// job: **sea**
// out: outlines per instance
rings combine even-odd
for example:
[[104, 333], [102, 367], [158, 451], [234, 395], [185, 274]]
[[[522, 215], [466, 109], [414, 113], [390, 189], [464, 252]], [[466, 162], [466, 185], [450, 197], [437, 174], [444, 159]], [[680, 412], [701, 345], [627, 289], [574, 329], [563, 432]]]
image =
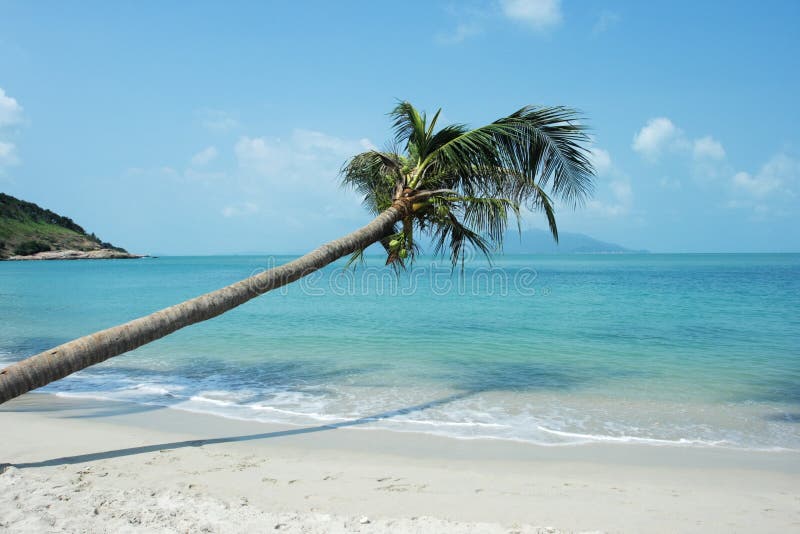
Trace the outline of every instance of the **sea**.
[[[275, 290], [217, 318], [191, 327], [44, 387], [40, 391], [63, 396], [127, 401], [155, 407], [305, 427], [332, 426], [435, 434], [460, 439], [514, 440], [547, 446], [577, 446], [596, 442], [765, 450], [800, 449], [800, 254], [626, 254], [622, 255], [537, 255], [497, 256], [492, 263], [471, 256], [454, 268], [448, 262], [421, 256], [410, 270], [397, 274], [375, 257], [348, 269], [341, 261], [283, 289]], [[0, 262], [0, 367], [83, 335], [115, 325], [234, 282], [293, 258], [262, 256], [165, 257], [124, 260]]]

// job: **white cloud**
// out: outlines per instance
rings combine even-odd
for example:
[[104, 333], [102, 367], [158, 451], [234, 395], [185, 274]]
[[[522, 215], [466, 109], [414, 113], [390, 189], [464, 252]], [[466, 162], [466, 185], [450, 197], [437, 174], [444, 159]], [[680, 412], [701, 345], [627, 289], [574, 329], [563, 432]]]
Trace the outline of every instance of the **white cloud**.
[[502, 0], [501, 4], [504, 15], [509, 18], [525, 24], [538, 31], [545, 30], [559, 25], [563, 18], [561, 11], [560, 0]]
[[613, 194], [616, 199], [623, 204], [629, 205], [633, 197], [633, 194], [631, 186], [629, 182], [621, 180], [616, 180], [611, 182], [610, 187]]
[[0, 87], [0, 127], [9, 126], [22, 122], [22, 113], [23, 109], [19, 104], [16, 99], [6, 95], [5, 91]]
[[603, 176], [609, 173], [612, 168], [612, 163], [610, 155], [608, 151], [594, 146], [590, 151], [590, 160], [598, 176]]
[[230, 113], [222, 110], [208, 108], [197, 111], [201, 125], [206, 129], [215, 132], [227, 132], [238, 128], [240, 125], [239, 121]]
[[[0, 128], [17, 124], [22, 122], [23, 118], [23, 109], [15, 99], [7, 95], [4, 90], [0, 87]], [[2, 173], [2, 168], [8, 166], [19, 164], [15, 143], [0, 141], [0, 173]]]
[[358, 140], [346, 140], [315, 131], [301, 129], [297, 129], [293, 131], [292, 140], [301, 150], [323, 150], [331, 153], [347, 157], [363, 151], [376, 149], [375, 145], [365, 138]]
[[235, 180], [242, 198], [259, 204], [261, 213], [276, 218], [296, 217], [307, 227], [323, 224], [325, 228], [330, 228], [330, 221], [347, 221], [347, 227], [354, 221], [362, 221], [365, 214], [359, 198], [354, 192], [340, 188], [338, 174], [343, 164], [354, 155], [376, 147], [367, 139], [346, 139], [311, 130], [296, 129], [286, 139], [242, 136], [235, 144], [234, 151], [238, 166]]
[[238, 204], [225, 206], [221, 211], [222, 215], [227, 218], [249, 215], [256, 213], [259, 211], [258, 205], [252, 202], [245, 202]]
[[726, 154], [724, 149], [721, 143], [710, 136], [706, 136], [694, 140], [693, 147], [693, 155], [696, 160], [705, 159], [721, 160], [725, 158]]
[[[154, 189], [180, 192], [175, 208], [176, 212], [192, 214], [191, 225], [208, 236], [207, 250], [299, 252], [349, 232], [368, 221], [371, 215], [361, 206], [361, 198], [352, 190], [341, 188], [338, 172], [349, 157], [375, 147], [366, 139], [349, 139], [314, 131], [297, 129], [279, 138], [253, 135], [236, 136], [225, 145], [216, 143], [217, 156], [209, 166], [191, 166], [191, 153], [184, 156], [185, 166], [129, 168], [125, 174], [127, 185], [134, 188], [148, 182]], [[229, 239], [234, 232], [238, 239]], [[202, 214], [212, 213], [210, 219]]]
[[630, 212], [633, 202], [633, 189], [627, 176], [621, 174], [619, 177], [611, 181], [608, 186], [608, 192], [598, 191], [597, 196], [586, 202], [586, 209], [590, 212], [599, 216], [610, 218], [618, 217], [626, 215]]
[[796, 197], [795, 189], [800, 181], [800, 162], [784, 154], [777, 154], [761, 167], [758, 173], [752, 175], [746, 172], [737, 172], [731, 180], [734, 191], [760, 199], [770, 196], [781, 195], [784, 199]]
[[240, 167], [244, 169], [254, 171], [260, 174], [267, 175], [273, 174], [279, 172], [285, 164], [285, 151], [281, 150], [280, 141], [269, 142], [264, 138], [252, 138], [244, 136], [240, 138], [235, 145], [234, 150]]
[[663, 189], [668, 190], [677, 191], [682, 189], [682, 184], [680, 180], [667, 177], [662, 177], [659, 182], [659, 186]]
[[218, 154], [217, 148], [213, 146], [209, 146], [194, 155], [191, 159], [191, 164], [197, 167], [206, 165], [216, 158]]
[[226, 171], [209, 171], [188, 166], [182, 170], [171, 166], [159, 166], [157, 167], [131, 167], [125, 170], [123, 176], [128, 177], [134, 177], [138, 179], [142, 179], [150, 177], [156, 177], [160, 180], [167, 180], [181, 184], [196, 189], [201, 186], [206, 188], [222, 184], [228, 185], [231, 177]]
[[592, 35], [598, 35], [608, 30], [619, 22], [620, 16], [616, 13], [606, 10], [599, 15], [599, 17], [592, 29]]
[[752, 176], [748, 173], [743, 171], [735, 174], [732, 179], [732, 183], [735, 188], [745, 191], [759, 197], [764, 196], [777, 187], [779, 184], [774, 181], [760, 179]]
[[496, 16], [497, 5], [484, 5], [461, 2], [448, 4], [444, 8], [455, 27], [443, 29], [434, 36], [437, 43], [444, 45], [455, 45], [485, 32], [486, 23]]
[[686, 157], [691, 155], [695, 163], [694, 168], [695, 175], [707, 178], [716, 178], [722, 175], [729, 176], [724, 171], [726, 165], [721, 164], [726, 157], [726, 153], [723, 144], [710, 135], [690, 140], [681, 129], [666, 117], [658, 117], [649, 120], [634, 136], [632, 148], [646, 159], [655, 163], [666, 151]]
[[376, 148], [368, 139], [354, 140], [346, 140], [315, 131], [296, 129], [288, 140], [242, 137], [236, 143], [234, 149], [239, 165], [243, 170], [253, 172], [265, 178], [274, 178], [285, 184], [287, 180], [315, 181], [321, 178], [321, 174], [331, 180], [346, 159], [357, 153]]
[[783, 153], [778, 153], [768, 160], [756, 173], [740, 172], [735, 173], [730, 179], [729, 200], [724, 204], [730, 208], [750, 211], [752, 217], [756, 220], [764, 220], [768, 218], [794, 216], [798, 214], [797, 194], [800, 187], [800, 161], [793, 158]]
[[228, 173], [224, 171], [208, 171], [189, 167], [175, 178], [179, 181], [187, 182], [208, 186], [214, 183], [223, 183], [230, 177]]
[[614, 166], [610, 153], [606, 150], [598, 147], [592, 147], [590, 151], [590, 159], [599, 177], [612, 177], [610, 182], [601, 181], [598, 185], [598, 189], [595, 196], [587, 201], [586, 206], [587, 210], [594, 215], [608, 218], [617, 217], [628, 214], [632, 208], [634, 194], [628, 175]]
[[649, 159], [656, 160], [667, 148], [678, 148], [685, 144], [685, 140], [682, 131], [673, 124], [671, 120], [665, 117], [652, 118], [635, 134], [632, 145], [633, 149]]
[[478, 23], [472, 22], [464, 22], [457, 24], [454, 30], [448, 32], [444, 32], [437, 35], [436, 39], [439, 43], [448, 45], [461, 43], [467, 39], [483, 33], [483, 28]]
[[543, 32], [559, 25], [563, 18], [561, 10], [561, 0], [502, 0], [470, 5], [466, 2], [454, 3], [445, 8], [455, 24], [452, 29], [447, 29], [436, 34], [435, 39], [441, 45], [455, 45], [481, 34], [491, 29], [497, 29], [498, 24], [511, 20], [538, 32]]
[[4, 142], [0, 142], [0, 167], [14, 165], [19, 162], [18, 158], [16, 154], [16, 148], [14, 144]]
[[[669, 154], [673, 160], [669, 163], [685, 166], [685, 172], [699, 183], [708, 185], [713, 182], [724, 182], [729, 179], [734, 170], [726, 159], [726, 152], [721, 142], [709, 135], [692, 139], [667, 117], [657, 117], [649, 120], [633, 137], [632, 148], [646, 160], [652, 163], [658, 162], [664, 155]], [[680, 190], [682, 184], [678, 180], [662, 179], [659, 185], [664, 190]]]

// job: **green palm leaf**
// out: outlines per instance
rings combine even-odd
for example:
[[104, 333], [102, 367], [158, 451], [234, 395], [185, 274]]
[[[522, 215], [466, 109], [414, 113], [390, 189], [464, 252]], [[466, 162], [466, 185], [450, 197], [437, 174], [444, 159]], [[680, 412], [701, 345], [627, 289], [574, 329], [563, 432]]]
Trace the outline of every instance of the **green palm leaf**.
[[378, 213], [393, 205], [400, 207], [405, 213], [400, 230], [385, 246], [390, 264], [408, 257], [413, 260], [420, 234], [431, 239], [437, 254], [448, 253], [454, 265], [463, 255], [466, 246], [471, 246], [487, 255], [501, 249], [511, 214], [519, 227], [520, 205], [544, 213], [554, 239], [558, 240], [554, 199], [569, 207], [578, 207], [593, 193], [594, 173], [589, 157], [590, 140], [577, 112], [565, 107], [526, 107], [482, 127], [471, 129], [462, 124], [453, 124], [436, 130], [440, 109], [428, 123], [426, 116], [407, 102], [400, 102], [391, 113], [396, 144], [405, 153], [369, 151], [355, 156], [342, 169], [342, 183], [358, 192], [369, 210]]

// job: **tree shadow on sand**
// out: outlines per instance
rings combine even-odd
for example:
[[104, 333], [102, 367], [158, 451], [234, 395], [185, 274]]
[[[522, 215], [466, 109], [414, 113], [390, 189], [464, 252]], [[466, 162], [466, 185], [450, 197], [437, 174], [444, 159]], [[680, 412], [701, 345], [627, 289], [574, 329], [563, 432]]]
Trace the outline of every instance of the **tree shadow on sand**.
[[[449, 376], [448, 385], [460, 392], [436, 400], [336, 423], [255, 434], [191, 440], [150, 445], [64, 457], [41, 461], [1, 465], [28, 468], [67, 465], [148, 453], [164, 450], [285, 437], [319, 432], [362, 425], [440, 406], [476, 395], [493, 391], [504, 391], [567, 390], [579, 387], [592, 380], [593, 373], [577, 373], [539, 362], [485, 362], [475, 363], [464, 361], [457, 377]], [[316, 369], [310, 372], [307, 367], [303, 370], [283, 362], [274, 362], [274, 368], [268, 366], [249, 378], [258, 380], [281, 377], [283, 381], [295, 385], [309, 381], [323, 383], [334, 375], [365, 371], [349, 369], [330, 370]], [[64, 415], [63, 418], [90, 418], [112, 416], [161, 409], [171, 405], [170, 399], [160, 399], [158, 405], [126, 405], [115, 407], [89, 408], [90, 412], [77, 415]], [[7, 411], [46, 411], [46, 408], [18, 406]], [[55, 411], [67, 410], [56, 406], [49, 408]], [[249, 367], [251, 373], [255, 370]]]
[[307, 434], [338, 429], [366, 424], [436, 407], [469, 397], [476, 392], [466, 391], [424, 403], [342, 422], [308, 427], [245, 435], [171, 442], [70, 456], [35, 462], [28, 462], [13, 464], [0, 464], [0, 474], [5, 467], [12, 466], [19, 469], [55, 466], [68, 465], [149, 453], [170, 449], [176, 449], [228, 443], [243, 442]]

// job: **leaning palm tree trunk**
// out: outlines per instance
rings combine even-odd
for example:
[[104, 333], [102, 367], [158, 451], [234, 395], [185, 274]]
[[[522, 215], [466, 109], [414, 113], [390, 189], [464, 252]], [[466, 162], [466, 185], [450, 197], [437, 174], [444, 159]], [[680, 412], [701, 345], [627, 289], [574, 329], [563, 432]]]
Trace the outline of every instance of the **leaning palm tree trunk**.
[[190, 325], [213, 318], [269, 291], [291, 283], [323, 267], [344, 256], [365, 248], [392, 233], [394, 225], [407, 213], [408, 205], [399, 199], [363, 228], [330, 242], [293, 261], [217, 290], [120, 325], [79, 338], [18, 362], [0, 371], [0, 403], [4, 402], [80, 370], [132, 350]]
[[333, 241], [296, 260], [221, 289], [115, 327], [71, 341], [0, 370], [0, 403], [160, 338], [188, 325], [211, 319], [259, 295], [299, 279], [350, 253], [356, 260], [368, 245], [380, 241], [388, 253], [387, 264], [404, 267], [406, 259], [412, 263], [416, 252], [415, 233], [431, 237], [437, 253], [449, 248], [454, 267], [468, 244], [487, 254], [501, 246], [510, 212], [519, 217], [521, 205], [545, 212], [553, 237], [558, 238], [551, 196], [576, 206], [591, 194], [593, 173], [588, 146], [590, 142], [574, 111], [563, 107], [547, 108], [525, 107], [490, 124], [471, 130], [464, 125], [451, 125], [435, 131], [438, 111], [430, 122], [409, 103], [401, 101], [392, 113], [397, 145], [406, 147], [404, 153], [370, 151], [354, 156], [343, 169], [343, 184], [362, 194], [364, 206], [377, 215], [372, 222], [347, 236]]

